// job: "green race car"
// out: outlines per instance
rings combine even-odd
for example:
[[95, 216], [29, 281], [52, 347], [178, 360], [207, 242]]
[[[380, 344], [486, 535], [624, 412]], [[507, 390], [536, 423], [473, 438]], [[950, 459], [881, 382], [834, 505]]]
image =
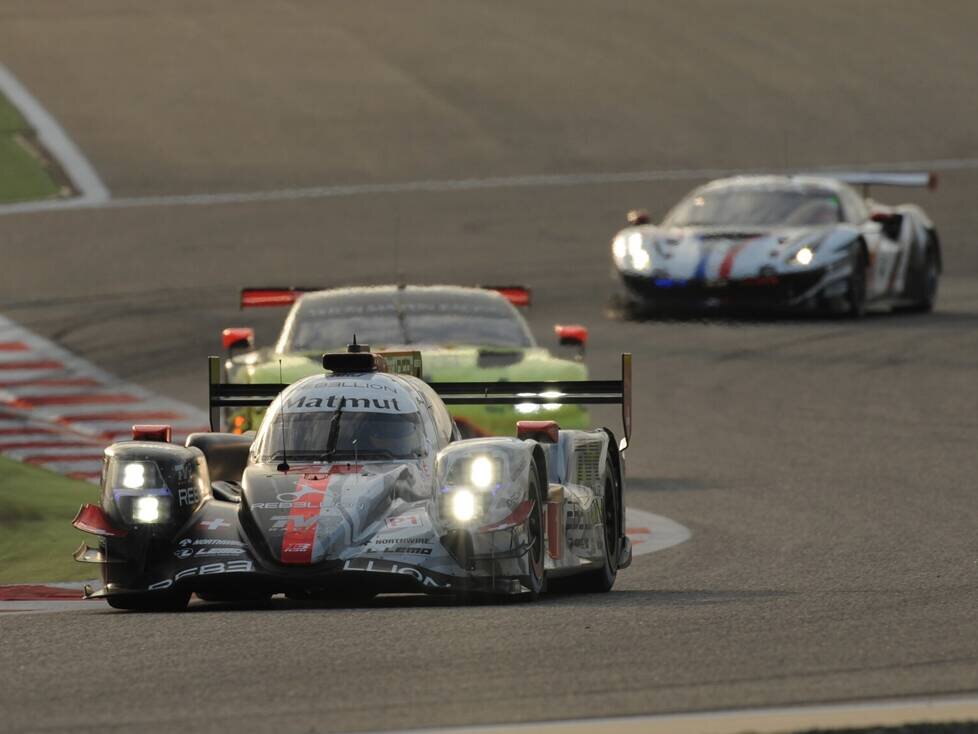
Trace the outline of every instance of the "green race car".
[[[292, 306], [275, 347], [253, 349], [254, 335], [250, 328], [224, 329], [223, 342], [229, 356], [225, 363], [228, 383], [290, 383], [322, 371], [322, 353], [344, 347], [353, 338], [377, 351], [409, 349], [422, 352], [425, 382], [587, 380], [587, 368], [581, 361], [558, 358], [537, 344], [526, 323], [513, 304], [529, 305], [530, 291], [521, 287], [475, 288], [448, 286], [382, 286], [314, 290], [271, 288], [243, 289], [241, 307]], [[463, 436], [515, 435], [517, 420], [555, 420], [563, 428], [586, 428], [589, 424], [588, 412], [581, 406], [556, 403], [551, 404], [481, 405], [452, 405], [452, 414]], [[229, 430], [239, 434], [257, 428], [264, 409], [244, 408], [224, 416]], [[576, 346], [581, 354], [588, 336], [584, 326], [555, 326], [560, 344]]]

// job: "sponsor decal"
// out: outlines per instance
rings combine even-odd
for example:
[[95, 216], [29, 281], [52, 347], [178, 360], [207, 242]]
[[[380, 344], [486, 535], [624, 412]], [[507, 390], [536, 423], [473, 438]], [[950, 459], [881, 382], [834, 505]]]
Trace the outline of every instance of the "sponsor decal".
[[375, 538], [370, 541], [370, 545], [398, 544], [403, 545], [429, 545], [433, 542], [431, 536], [425, 535], [426, 536], [403, 537]]
[[433, 549], [430, 547], [421, 547], [399, 546], [394, 548], [391, 552], [405, 554], [426, 555], [430, 555]]
[[178, 543], [178, 547], [174, 552], [174, 556], [181, 559], [196, 557], [231, 556], [243, 555], [246, 551], [242, 542], [237, 540], [206, 538], [182, 538]]
[[215, 518], [215, 519], [200, 521], [199, 527], [209, 530], [217, 530], [223, 527], [229, 527], [232, 525], [222, 518]]
[[234, 561], [218, 562], [197, 566], [180, 571], [171, 578], [162, 580], [149, 585], [147, 589], [151, 591], [168, 589], [182, 579], [195, 576], [201, 576], [230, 573], [244, 573], [254, 571], [253, 564], [250, 560], [232, 560]]
[[303, 396], [294, 401], [287, 403], [286, 407], [292, 409], [315, 408], [320, 409], [325, 408], [334, 409], [339, 406], [344, 409], [361, 410], [369, 409], [401, 412], [396, 398], [387, 398], [383, 399], [364, 397], [357, 397], [333, 394], [325, 398]]
[[174, 556], [178, 558], [184, 559], [192, 557], [212, 556], [233, 556], [242, 555], [246, 552], [244, 548], [236, 547], [203, 547], [199, 548], [187, 547], [182, 547], [174, 551]]
[[255, 509], [312, 509], [315, 505], [310, 502], [259, 502], [251, 504], [251, 507]]
[[423, 585], [436, 588], [450, 588], [451, 584], [447, 582], [442, 583], [430, 577], [419, 569], [412, 566], [408, 566], [381, 559], [371, 559], [356, 558], [345, 561], [343, 571], [355, 571], [406, 575], [410, 576]]
[[195, 505], [199, 502], [200, 498], [199, 490], [196, 485], [186, 488], [178, 490], [178, 501], [180, 506]]
[[408, 513], [392, 517], [388, 517], [385, 522], [387, 527], [393, 529], [409, 527], [416, 527], [421, 525], [421, 520], [419, 514], [415, 513]]

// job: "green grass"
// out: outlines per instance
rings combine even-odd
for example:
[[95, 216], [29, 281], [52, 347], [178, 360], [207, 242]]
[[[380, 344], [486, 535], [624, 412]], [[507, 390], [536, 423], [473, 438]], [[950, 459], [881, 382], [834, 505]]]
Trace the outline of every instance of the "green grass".
[[53, 473], [0, 457], [0, 583], [85, 580], [97, 577], [100, 571], [96, 565], [76, 563], [71, 555], [83, 540], [94, 538], [74, 529], [70, 523], [82, 503], [98, 501], [98, 488], [91, 484], [69, 479]]
[[18, 112], [4, 97], [0, 96], [0, 203], [6, 203], [55, 197], [59, 195], [61, 187], [52, 177], [44, 163], [31, 149], [27, 141], [31, 140], [31, 130]]

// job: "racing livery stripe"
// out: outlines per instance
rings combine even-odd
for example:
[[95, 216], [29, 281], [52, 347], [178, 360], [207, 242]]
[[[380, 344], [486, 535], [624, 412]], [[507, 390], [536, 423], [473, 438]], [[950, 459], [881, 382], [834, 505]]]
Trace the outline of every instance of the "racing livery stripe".
[[704, 280], [706, 277], [707, 264], [712, 253], [711, 250], [707, 249], [701, 239], [700, 244], [702, 252], [700, 260], [693, 275], [693, 280]]
[[718, 275], [721, 280], [729, 278], [734, 261], [739, 253], [748, 245], [757, 238], [753, 238], [742, 241], [732, 246], [726, 254], [721, 264]]
[[338, 474], [358, 474], [362, 469], [362, 465], [341, 464], [332, 466], [325, 474], [307, 474], [297, 481], [295, 491], [295, 500], [291, 509], [282, 541], [280, 557], [283, 564], [302, 564], [307, 565], [313, 563], [313, 551], [323, 502], [326, 498], [331, 477]]
[[14, 342], [6, 341], [8, 342], [0, 342], [0, 351], [29, 351], [29, 347], [26, 343], [18, 341]]
[[283, 533], [280, 558], [283, 564], [311, 564], [314, 544], [318, 527], [318, 517], [327, 492], [330, 476], [329, 472], [320, 478], [312, 478], [316, 475], [306, 476], [296, 482], [296, 499], [290, 511], [285, 532]]

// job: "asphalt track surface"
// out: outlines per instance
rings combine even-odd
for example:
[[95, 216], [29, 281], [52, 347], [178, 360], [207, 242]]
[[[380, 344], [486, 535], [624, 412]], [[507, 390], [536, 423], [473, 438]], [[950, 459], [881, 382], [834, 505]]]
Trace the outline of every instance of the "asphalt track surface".
[[[530, 321], [545, 341], [553, 321], [586, 323], [593, 331], [588, 361], [595, 376], [613, 376], [618, 351], [635, 352], [637, 427], [629, 455], [629, 504], [674, 518], [694, 531], [688, 543], [635, 561], [610, 595], [555, 598], [533, 605], [459, 607], [394, 597], [365, 608], [197, 609], [173, 616], [89, 612], [11, 617], [0, 621], [0, 730], [68, 730], [334, 731], [652, 713], [978, 690], [978, 242], [978, 171], [966, 162], [944, 174], [938, 192], [881, 192], [880, 199], [920, 201], [939, 224], [947, 267], [938, 307], [932, 315], [875, 314], [858, 323], [814, 319], [623, 322], [607, 316], [608, 239], [633, 205], [661, 214], [693, 181], [371, 195], [211, 206], [161, 206], [29, 214], [0, 217], [0, 312], [130, 380], [198, 404], [205, 394], [203, 357], [216, 349], [219, 328], [248, 322], [269, 340], [281, 314], [240, 314], [235, 306], [239, 286], [290, 283], [336, 285], [369, 282], [524, 282], [535, 289]], [[66, 128], [116, 197], [199, 194], [341, 184], [659, 169], [770, 168], [968, 158], [978, 156], [978, 56], [973, 49], [978, 7], [970, 2], [327, 3], [218, 1], [151, 4], [6, 1], [0, 8], [0, 58]]]

